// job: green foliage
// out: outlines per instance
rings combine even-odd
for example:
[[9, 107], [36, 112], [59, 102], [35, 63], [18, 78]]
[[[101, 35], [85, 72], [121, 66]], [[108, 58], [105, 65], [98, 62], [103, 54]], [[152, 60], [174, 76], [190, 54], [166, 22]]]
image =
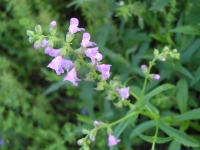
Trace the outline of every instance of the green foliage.
[[[81, 27], [87, 28], [87, 32], [91, 33], [92, 41], [97, 43], [100, 51], [104, 57], [103, 63], [108, 63], [112, 64], [111, 70], [112, 77], [116, 77], [123, 82], [131, 78], [127, 83], [131, 91], [130, 101], [140, 106], [139, 99], [141, 95], [144, 75], [140, 68], [141, 64], [146, 64], [154, 57], [153, 52], [154, 48], [159, 50], [166, 45], [170, 48], [176, 48], [180, 54], [180, 61], [176, 60], [168, 59], [164, 62], [158, 62], [152, 71], [161, 75], [160, 81], [153, 81], [147, 84], [144, 96], [143, 110], [149, 109], [158, 116], [154, 116], [150, 113], [142, 115], [140, 114], [122, 122], [114, 128], [114, 134], [122, 140], [119, 144], [111, 149], [150, 149], [149, 144], [145, 141], [158, 143], [162, 142], [162, 144], [155, 145], [155, 149], [164, 149], [167, 145], [169, 150], [187, 149], [185, 147], [199, 148], [200, 133], [199, 120], [199, 109], [200, 69], [199, 65], [200, 55], [199, 0], [182, 1], [174, 0], [156, 0], [148, 1], [124, 0], [124, 5], [119, 5], [119, 1], [113, 0], [73, 0], [67, 1], [39, 0], [2, 0], [0, 8], [0, 100], [0, 116], [1, 120], [0, 129], [0, 139], [5, 139], [5, 145], [0, 145], [0, 149], [6, 150], [15, 149], [25, 149], [29, 150], [42, 149], [52, 150], [57, 149], [65, 149], [76, 150], [79, 148], [77, 144], [77, 139], [81, 138], [81, 132], [82, 128], [91, 129], [93, 120], [103, 120], [106, 122], [112, 122], [126, 115], [127, 108], [115, 109], [105, 98], [105, 92], [95, 92], [93, 83], [82, 81], [79, 87], [75, 88], [68, 82], [62, 82], [63, 77], [55, 75], [55, 72], [45, 67], [50, 62], [50, 58], [40, 51], [35, 51], [29, 43], [27, 39], [26, 30], [34, 29], [35, 25], [39, 24], [43, 25], [43, 33], [47, 32], [49, 23], [54, 20], [60, 25], [58, 29], [58, 37], [65, 37], [68, 27], [70, 18], [75, 17], [79, 19]], [[91, 143], [91, 149], [108, 149], [107, 144], [107, 134], [99, 131], [96, 141]], [[78, 33], [72, 46], [78, 48], [81, 38], [81, 34]], [[155, 126], [158, 126], [160, 130], [155, 141]], [[84, 107], [87, 111], [86, 115], [80, 114]], [[80, 77], [83, 78], [83, 71], [80, 71]], [[158, 118], [158, 124], [155, 123]]]

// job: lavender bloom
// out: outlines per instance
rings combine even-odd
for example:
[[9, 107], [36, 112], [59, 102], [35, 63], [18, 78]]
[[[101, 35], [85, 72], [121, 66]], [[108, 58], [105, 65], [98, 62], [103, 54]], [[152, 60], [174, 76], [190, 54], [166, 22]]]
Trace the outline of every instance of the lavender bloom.
[[46, 46], [48, 47], [45, 47], [44, 51], [47, 55], [48, 54], [52, 51], [53, 48], [51, 46]]
[[54, 58], [51, 62], [52, 63], [49, 63], [47, 67], [48, 67], [56, 71], [56, 74], [59, 75], [63, 73], [64, 73], [63, 67], [65, 67], [67, 71], [68, 70], [70, 69], [72, 65], [72, 61], [66, 60], [61, 58], [63, 57], [60, 56], [58, 56]]
[[59, 56], [61, 49], [51, 49], [51, 52], [50, 50], [48, 54], [53, 57], [55, 57]]
[[85, 29], [83, 28], [78, 28], [79, 22], [77, 18], [71, 18], [70, 21], [70, 25], [68, 29], [71, 34], [73, 34], [80, 31], [85, 31]]
[[85, 47], [96, 46], [96, 43], [92, 42], [90, 42], [90, 34], [88, 33], [84, 33], [82, 39], [81, 46], [87, 48]]
[[163, 56], [161, 59], [163, 62], [166, 61], [166, 60]]
[[95, 137], [92, 137], [91, 140], [93, 143], [95, 141]]
[[77, 77], [76, 69], [74, 67], [67, 75], [64, 79], [65, 80], [67, 80], [73, 83], [74, 86], [78, 86], [77, 80], [78, 81], [82, 81], [78, 78]]
[[100, 122], [99, 122], [95, 120], [93, 124], [96, 126], [100, 125]]
[[34, 43], [34, 47], [36, 50], [40, 48], [40, 45], [38, 43]]
[[146, 65], [142, 65], [141, 68], [142, 69], [146, 69], [148, 67]]
[[113, 146], [119, 144], [117, 143], [121, 141], [121, 140], [114, 137], [113, 135], [109, 134], [108, 141], [108, 146]]
[[50, 27], [53, 27], [57, 25], [56, 21], [52, 21], [50, 24]]
[[127, 99], [129, 96], [129, 91], [130, 87], [126, 87], [128, 88], [123, 88], [117, 89], [118, 93], [121, 95], [122, 99], [123, 100]]
[[46, 45], [47, 45], [49, 41], [48, 41], [45, 39], [43, 39], [41, 45], [42, 47], [46, 47]]
[[93, 65], [94, 64], [96, 63], [96, 59], [98, 61], [101, 61], [103, 56], [101, 55], [103, 54], [98, 53], [98, 47], [93, 47], [95, 48], [90, 48], [84, 51], [85, 55], [91, 59]]
[[103, 65], [97, 65], [97, 67], [98, 71], [102, 73], [102, 80], [105, 80], [110, 77], [110, 73], [109, 73], [111, 65], [101, 64]]
[[155, 74], [153, 77], [154, 80], [159, 80], [160, 79], [160, 75], [159, 74]]

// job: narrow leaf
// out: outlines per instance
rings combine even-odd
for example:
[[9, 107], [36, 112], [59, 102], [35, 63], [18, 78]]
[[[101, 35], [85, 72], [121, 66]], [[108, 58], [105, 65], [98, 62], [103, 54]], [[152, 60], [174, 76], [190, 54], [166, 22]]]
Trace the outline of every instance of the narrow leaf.
[[152, 136], [148, 136], [138, 133], [138, 136], [142, 139], [150, 143], [154, 143], [153, 142], [156, 138], [156, 143], [160, 144], [168, 142], [172, 140], [173, 139], [175, 138], [173, 137], [168, 137], [164, 138]]
[[189, 71], [184, 67], [180, 65], [179, 64], [176, 68], [177, 72], [178, 71], [183, 75], [191, 79], [193, 79], [193, 77], [191, 73], [189, 72], [191, 71]]
[[160, 0], [154, 3], [154, 5], [149, 9], [152, 10], [157, 10], [164, 7], [168, 4], [170, 0]]
[[148, 121], [147, 121], [140, 124], [136, 127], [134, 128], [130, 135], [130, 137], [131, 139], [137, 136], [138, 133], [144, 133], [142, 132], [146, 131], [155, 126], [155, 122], [152, 120]]
[[143, 101], [143, 105], [145, 105], [148, 101], [149, 100], [156, 95], [160, 93], [169, 89], [175, 88], [174, 87], [174, 86], [170, 84], [164, 84], [160, 86], [159, 86], [153, 90], [149, 92], [149, 93], [145, 95]]
[[168, 150], [182, 150], [180, 149], [181, 147], [180, 143], [179, 143], [175, 140], [173, 140], [170, 144]]
[[200, 65], [194, 75], [194, 77], [190, 85], [191, 86], [198, 82], [200, 79]]
[[164, 120], [160, 119], [159, 120], [159, 128], [169, 136], [174, 137], [175, 137], [175, 141], [182, 144], [183, 145], [189, 147], [198, 147], [199, 145], [198, 141], [196, 140], [192, 137], [188, 135], [183, 132], [173, 128], [166, 124]]
[[[118, 124], [114, 131], [114, 135], [117, 137], [119, 137], [121, 134], [129, 124], [133, 122], [137, 119], [138, 115], [136, 112], [135, 115], [126, 120], [125, 120]], [[127, 115], [131, 113], [131, 111], [127, 113]]]
[[196, 108], [198, 109], [194, 109], [179, 115], [176, 115], [174, 118], [176, 123], [177, 122], [189, 120], [195, 120], [200, 119], [200, 114], [199, 116], [200, 112], [200, 108]]
[[178, 81], [177, 86], [177, 93], [176, 97], [178, 106], [181, 113], [183, 113], [187, 111], [187, 107], [188, 93], [188, 87], [187, 83], [185, 79], [182, 79]]
[[196, 27], [190, 26], [181, 26], [183, 27], [178, 27], [174, 29], [170, 30], [170, 32], [175, 32], [189, 34], [196, 35], [200, 35], [200, 29]]

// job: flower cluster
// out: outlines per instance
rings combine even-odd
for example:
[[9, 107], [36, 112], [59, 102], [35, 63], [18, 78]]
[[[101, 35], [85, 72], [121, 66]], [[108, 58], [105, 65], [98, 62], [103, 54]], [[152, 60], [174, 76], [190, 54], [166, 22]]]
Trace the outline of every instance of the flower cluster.
[[[34, 43], [34, 47], [37, 51], [40, 47], [44, 48], [44, 53], [52, 57], [52, 61], [46, 66], [55, 71], [57, 75], [60, 75], [66, 73], [64, 80], [70, 81], [74, 86], [78, 86], [78, 82], [82, 80], [77, 77], [77, 72], [81, 66], [88, 68], [89, 72], [86, 76], [86, 80], [90, 81], [94, 81], [95, 79], [99, 80], [96, 90], [108, 90], [108, 94], [107, 98], [110, 100], [114, 99], [118, 96], [120, 103], [129, 98], [129, 87], [123, 88], [119, 81], [111, 80], [109, 84], [105, 81], [111, 76], [110, 72], [111, 64], [102, 64], [103, 55], [99, 51], [97, 44], [89, 40], [91, 39], [90, 34], [86, 32], [82, 34], [82, 39], [80, 43], [80, 48], [74, 50], [70, 47], [70, 43], [73, 39], [76, 33], [80, 31], [85, 31], [85, 28], [78, 28], [79, 22], [77, 18], [71, 18], [70, 23], [66, 37], [65, 41], [61, 40], [56, 37], [57, 25], [56, 21], [52, 21], [49, 26], [50, 34], [51, 35], [45, 36], [42, 33], [42, 29], [40, 25], [35, 26], [35, 32], [28, 30], [27, 34], [29, 37], [29, 42]], [[112, 134], [109, 134], [108, 143], [109, 147], [115, 145], [121, 140], [115, 138]], [[67, 60], [65, 55], [74, 55], [78, 60]], [[91, 59], [91, 63], [86, 63], [83, 58], [85, 57]], [[89, 139], [92, 141], [95, 141], [95, 135], [97, 134], [92, 134]], [[55, 44], [59, 43], [63, 46], [55, 50]], [[94, 123], [96, 126], [100, 125], [99, 121]], [[100, 75], [97, 74], [96, 71], [100, 72], [102, 74]], [[84, 140], [82, 141], [78, 143], [84, 143]]]

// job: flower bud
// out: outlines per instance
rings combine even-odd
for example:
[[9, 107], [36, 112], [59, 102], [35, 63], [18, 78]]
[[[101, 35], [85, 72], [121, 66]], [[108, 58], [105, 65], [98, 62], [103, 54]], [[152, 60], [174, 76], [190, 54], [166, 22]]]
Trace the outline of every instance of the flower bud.
[[42, 35], [42, 29], [40, 25], [36, 25], [35, 30], [36, 33], [40, 35], [41, 33]]
[[85, 143], [85, 139], [83, 137], [81, 140], [80, 138], [77, 142], [77, 144], [81, 146]]
[[34, 32], [30, 30], [28, 30], [27, 29], [26, 34], [31, 37], [34, 36]]
[[41, 44], [41, 39], [39, 39], [34, 43], [34, 47], [36, 50], [40, 48]]
[[28, 39], [30, 44], [31, 44], [36, 41], [36, 38], [32, 37], [28, 37], [30, 38]]
[[163, 52], [168, 52], [169, 51], [169, 47], [167, 46], [165, 46], [163, 50]]
[[116, 96], [114, 91], [108, 90], [107, 93], [107, 97], [106, 95], [105, 99], [110, 100], [116, 99], [115, 98]]
[[95, 120], [93, 124], [95, 125], [93, 126], [99, 126], [101, 123], [100, 122]]
[[95, 79], [92, 73], [90, 72], [86, 74], [85, 82], [86, 81], [94, 81]]
[[154, 49], [154, 55], [157, 56], [159, 55], [159, 51], [156, 49]]
[[82, 129], [82, 133], [84, 134], [88, 134], [89, 132], [90, 131], [86, 129]]
[[97, 88], [93, 88], [98, 91], [104, 90], [104, 82], [98, 82], [97, 84]]
[[71, 42], [74, 38], [74, 34], [71, 34], [69, 31], [66, 35], [66, 42]]
[[56, 21], [52, 21], [50, 24], [49, 28], [51, 35], [55, 35], [57, 30], [57, 25]]

